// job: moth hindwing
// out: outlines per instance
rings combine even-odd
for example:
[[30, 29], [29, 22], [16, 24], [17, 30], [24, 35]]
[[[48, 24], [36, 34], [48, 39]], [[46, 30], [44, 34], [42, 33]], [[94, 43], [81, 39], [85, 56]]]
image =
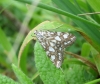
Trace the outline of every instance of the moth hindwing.
[[70, 45], [75, 41], [76, 37], [70, 33], [60, 32], [56, 32], [46, 31], [40, 30], [36, 30], [34, 33], [42, 46], [46, 52], [47, 55], [57, 68], [60, 68], [63, 61], [63, 57], [64, 49], [68, 46]]

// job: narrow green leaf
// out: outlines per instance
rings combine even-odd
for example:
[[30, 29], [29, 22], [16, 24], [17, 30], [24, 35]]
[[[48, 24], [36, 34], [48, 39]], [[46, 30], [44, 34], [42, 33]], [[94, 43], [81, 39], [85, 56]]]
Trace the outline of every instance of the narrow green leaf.
[[91, 81], [84, 84], [99, 84], [100, 82], [100, 78], [98, 79], [96, 79], [92, 81]]
[[19, 80], [21, 84], [33, 84], [32, 80], [25, 75], [22, 71], [13, 64], [12, 63], [12, 67], [14, 72]]
[[89, 56], [91, 47], [88, 43], [84, 43], [82, 46], [81, 55], [82, 56], [86, 57]]
[[[78, 16], [65, 11], [54, 7], [53, 6], [49, 6], [45, 4], [41, 3], [39, 3], [38, 6], [39, 7], [43, 8], [47, 10], [49, 10], [57, 13], [60, 14], [67, 16], [80, 21], [93, 25], [97, 27], [100, 27], [100, 25], [98, 24], [96, 24], [90, 21], [85, 20], [85, 19]], [[31, 4], [33, 2], [30, 0], [31, 1], [25, 0], [21, 1], [19, 0], [15, 0], [18, 1], [25, 3]], [[58, 0], [57, 1], [55, 0], [55, 4], [57, 2], [58, 4]], [[59, 0], [59, 1], [60, 1], [61, 0]], [[62, 5], [62, 7], [63, 7], [63, 6]]]
[[100, 53], [99, 53], [93, 48], [91, 48], [91, 52], [93, 57], [98, 70], [98, 71], [100, 75]]
[[99, 5], [100, 7], [100, 0], [95, 0], [95, 2], [94, 4], [94, 0], [87, 0], [87, 1], [90, 5], [95, 11], [99, 12], [100, 10]]
[[15, 57], [17, 57], [14, 51], [13, 50], [10, 56], [9, 53], [11, 51], [12, 47], [10, 43], [7, 38], [7, 37], [1, 28], [0, 29], [0, 43], [3, 47], [4, 51], [7, 53], [8, 58], [11, 63], [13, 62], [13, 63], [17, 64], [17, 58]]
[[27, 44], [22, 54], [22, 58], [20, 60], [20, 66], [22, 71], [26, 74], [27, 74], [27, 68], [26, 70], [27, 61], [26, 63], [28, 53], [29, 47], [30, 44]]

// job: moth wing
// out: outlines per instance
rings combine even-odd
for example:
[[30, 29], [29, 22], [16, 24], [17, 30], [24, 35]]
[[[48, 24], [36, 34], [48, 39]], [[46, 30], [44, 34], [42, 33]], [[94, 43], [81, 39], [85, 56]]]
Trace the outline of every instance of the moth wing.
[[[51, 61], [55, 64], [56, 67], [58, 68], [60, 68], [61, 65], [63, 60], [63, 53], [64, 53], [64, 49], [68, 46], [71, 45], [75, 41], [76, 38], [75, 38], [76, 37], [69, 33], [55, 32], [55, 36], [54, 35], [52, 39], [48, 38], [48, 40], [50, 44], [49, 46], [52, 47], [55, 51], [54, 52], [50, 52], [50, 50], [49, 49], [47, 49], [48, 51], [47, 53], [49, 53], [50, 52], [49, 56], [50, 56]], [[54, 43], [54, 45], [52, 45]], [[52, 42], [54, 42], [52, 43]], [[51, 54], [52, 53], [52, 54]]]
[[64, 48], [72, 44], [75, 40], [75, 36], [73, 36], [73, 35], [69, 33], [57, 32], [43, 31], [38, 31], [35, 33], [40, 43], [43, 47], [45, 50], [47, 55], [57, 68], [61, 68], [60, 67], [62, 63], [63, 59]]
[[68, 46], [69, 46], [74, 43], [74, 42], [76, 38], [75, 36], [70, 33], [64, 33], [63, 35], [64, 39], [62, 45], [66, 48]]

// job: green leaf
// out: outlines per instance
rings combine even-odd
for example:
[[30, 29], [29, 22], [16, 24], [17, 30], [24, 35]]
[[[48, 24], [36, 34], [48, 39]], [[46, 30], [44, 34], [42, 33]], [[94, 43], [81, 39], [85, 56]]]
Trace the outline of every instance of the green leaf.
[[98, 71], [100, 75], [100, 53], [99, 53], [93, 48], [91, 48], [91, 52], [94, 59], [94, 61], [98, 70]]
[[9, 78], [6, 76], [0, 74], [0, 84], [20, 84], [16, 82], [10, 78]]
[[20, 60], [20, 66], [22, 71], [26, 74], [27, 74], [27, 69], [26, 68], [27, 62], [26, 62], [29, 49], [29, 45], [31, 44], [27, 44], [22, 54], [22, 56]]
[[92, 81], [91, 81], [84, 84], [99, 84], [100, 82], [100, 78], [98, 79], [96, 79]]
[[[8, 58], [11, 63], [13, 62], [13, 63], [17, 64], [17, 58], [15, 57], [17, 57], [13, 49], [11, 53], [12, 46], [8, 40], [7, 37], [1, 28], [0, 29], [0, 43], [3, 47], [4, 50], [7, 54]], [[10, 55], [9, 53], [10, 51]]]
[[42, 47], [39, 43], [40, 42], [36, 42], [34, 49], [35, 57], [36, 66], [39, 72], [40, 76], [44, 83], [45, 84], [65, 84], [65, 81], [64, 74], [61, 69], [56, 68], [55, 66], [50, 60], [46, 54], [46, 53]]
[[82, 45], [81, 56], [85, 57], [89, 56], [91, 47], [90, 44], [86, 43], [85, 43]]
[[95, 2], [94, 4], [94, 0], [87, 0], [87, 1], [94, 10], [98, 12], [100, 11], [100, 8], [98, 8], [100, 5], [100, 0], [95, 0]]
[[96, 78], [96, 76], [94, 76], [94, 73], [93, 75], [91, 71], [90, 73], [90, 69], [85, 67], [85, 66], [77, 64], [72, 64], [74, 65], [70, 64], [68, 65], [66, 66], [69, 66], [65, 69], [64, 73], [65, 71], [66, 80], [68, 84], [83, 84], [87, 82]]
[[14, 72], [19, 80], [21, 84], [33, 84], [32, 80], [25, 75], [22, 71], [13, 64], [12, 63], [12, 67]]

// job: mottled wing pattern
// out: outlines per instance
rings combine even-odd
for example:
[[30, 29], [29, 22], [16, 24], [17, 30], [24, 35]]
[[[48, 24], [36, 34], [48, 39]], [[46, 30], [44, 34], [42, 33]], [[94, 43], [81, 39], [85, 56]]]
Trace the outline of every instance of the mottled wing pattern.
[[61, 64], [62, 64], [63, 58], [64, 49], [68, 46], [72, 44], [75, 40], [75, 36], [73, 36], [73, 35], [69, 33], [59, 32], [44, 31], [37, 31], [37, 30], [33, 33], [35, 33], [37, 38], [43, 47], [45, 49], [46, 53], [50, 59], [55, 65], [57, 68], [60, 68]]

